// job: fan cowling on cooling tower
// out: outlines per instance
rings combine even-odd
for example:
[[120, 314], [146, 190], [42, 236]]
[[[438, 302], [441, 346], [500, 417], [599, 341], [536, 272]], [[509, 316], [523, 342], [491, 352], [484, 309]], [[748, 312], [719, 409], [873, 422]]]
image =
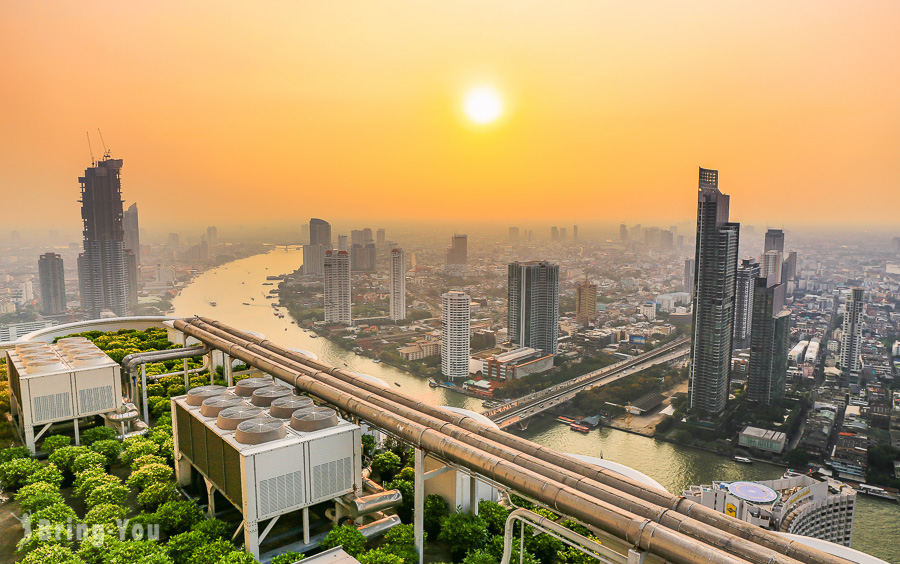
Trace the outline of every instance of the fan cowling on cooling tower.
[[256, 389], [253, 393], [250, 400], [252, 404], [261, 407], [269, 407], [275, 399], [285, 397], [293, 396], [293, 388], [279, 385], [272, 386]]
[[296, 410], [291, 416], [291, 420], [290, 425], [292, 429], [302, 432], [313, 432], [338, 425], [338, 417], [336, 411], [330, 408], [313, 406]]
[[246, 405], [246, 399], [229, 393], [225, 394], [209, 397], [203, 401], [200, 410], [201, 415], [208, 417], [217, 417], [222, 410], [231, 407]]
[[253, 392], [258, 389], [272, 386], [275, 384], [272, 378], [265, 377], [255, 377], [251, 378], [247, 378], [236, 383], [234, 390], [234, 393], [239, 396], [246, 397], [252, 396]]
[[284, 421], [280, 419], [269, 417], [258, 417], [260, 418], [249, 419], [238, 424], [235, 434], [235, 440], [243, 444], [256, 445], [283, 438], [287, 435]]
[[216, 385], [209, 385], [207, 386], [201, 386], [188, 390], [186, 401], [190, 406], [200, 406], [208, 398], [224, 394], [227, 392], [227, 387]]
[[313, 406], [313, 401], [310, 397], [304, 396], [286, 396], [277, 398], [273, 400], [269, 408], [269, 415], [281, 419], [290, 419], [293, 413], [299, 409], [308, 408]]
[[258, 407], [246, 404], [226, 408], [219, 412], [216, 423], [217, 427], [224, 430], [235, 430], [241, 422], [251, 419], [263, 416], [264, 410]]

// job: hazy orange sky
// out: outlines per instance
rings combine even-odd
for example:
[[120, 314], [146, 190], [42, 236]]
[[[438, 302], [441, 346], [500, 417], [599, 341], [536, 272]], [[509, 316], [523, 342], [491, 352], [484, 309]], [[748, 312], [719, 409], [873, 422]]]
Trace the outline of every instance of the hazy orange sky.
[[[95, 156], [100, 154], [98, 126], [116, 158], [124, 158], [123, 191], [126, 201], [139, 203], [143, 228], [185, 220], [193, 214], [203, 223], [305, 221], [311, 216], [376, 224], [395, 220], [482, 221], [640, 221], [646, 224], [694, 217], [697, 166], [720, 169], [721, 188], [732, 195], [732, 216], [738, 221], [761, 224], [898, 222], [896, 208], [900, 178], [900, 2], [737, 2], [451, 1], [109, 2], [6, 1], [0, 5], [0, 169], [6, 229], [25, 229], [49, 220], [68, 230], [79, 226], [77, 178], [90, 160], [84, 131], [92, 131]], [[507, 112], [498, 124], [476, 127], [465, 120], [460, 107], [467, 88], [492, 84], [504, 97]]]

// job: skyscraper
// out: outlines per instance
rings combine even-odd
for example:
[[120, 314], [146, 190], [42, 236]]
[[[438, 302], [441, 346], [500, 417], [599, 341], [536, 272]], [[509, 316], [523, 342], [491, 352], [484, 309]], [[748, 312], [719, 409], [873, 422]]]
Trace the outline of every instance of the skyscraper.
[[796, 279], [797, 271], [797, 262], [798, 256], [796, 251], [791, 251], [784, 260], [782, 270], [782, 277], [781, 282], [786, 284], [791, 281]]
[[303, 245], [303, 275], [321, 276], [324, 272], [325, 251], [325, 245]]
[[556, 354], [558, 341], [559, 295], [559, 266], [545, 261], [532, 261], [528, 262], [514, 262], [508, 265], [508, 329], [510, 341], [524, 347], [530, 347], [541, 350], [546, 354]]
[[769, 228], [765, 234], [764, 253], [773, 250], [777, 251], [782, 254], [784, 253], [784, 248], [785, 236], [783, 230], [779, 229], [773, 229]]
[[452, 237], [451, 244], [447, 251], [446, 268], [449, 271], [465, 271], [467, 264], [467, 235], [463, 234], [457, 234]]
[[559, 239], [562, 243], [567, 241], [567, 231], [565, 227], [563, 227], [559, 229]]
[[573, 237], [572, 241], [574, 245], [578, 243], [578, 227], [577, 225], [573, 225]]
[[354, 243], [351, 247], [350, 254], [351, 266], [351, 270], [357, 272], [372, 272], [376, 271], [376, 259], [377, 261], [376, 244], [370, 241], [363, 244]]
[[554, 242], [559, 240], [559, 230], [557, 226], [552, 226], [551, 229], [551, 241], [555, 241]]
[[590, 321], [594, 319], [596, 312], [597, 286], [586, 279], [576, 287], [576, 322], [585, 327], [588, 327]]
[[771, 279], [771, 283], [780, 283], [782, 278], [782, 272], [783, 262], [782, 253], [774, 249], [765, 252], [763, 256], [762, 273], [762, 277]]
[[339, 235], [337, 239], [338, 239], [338, 247], [337, 245], [338, 250], [349, 251], [348, 235]]
[[756, 260], [748, 258], [743, 260], [736, 273], [736, 288], [733, 347], [735, 349], [745, 349], [750, 347], [750, 343], [754, 306], [753, 307], [755, 280], [761, 276], [760, 264]]
[[853, 287], [846, 301], [842, 332], [841, 365], [845, 377], [851, 383], [857, 383], [860, 370], [860, 358], [862, 335], [862, 327], [865, 305], [863, 288]]
[[218, 241], [217, 226], [208, 226], [207, 229], [207, 239], [211, 249], [217, 245]]
[[136, 253], [130, 249], [125, 249], [125, 255], [127, 286], [128, 290], [127, 295], [128, 308], [133, 312], [138, 304], [139, 271], [138, 266]]
[[81, 284], [85, 293], [82, 297], [83, 307], [89, 319], [100, 318], [102, 310], [110, 310], [117, 316], [129, 315], [127, 267], [125, 254], [120, 172], [123, 163], [122, 159], [105, 158], [85, 170], [84, 176], [79, 178], [81, 189], [82, 215], [84, 230], [82, 279]]
[[45, 253], [39, 257], [39, 274], [41, 293], [42, 311], [43, 315], [57, 315], [66, 312], [66, 302], [63, 260], [59, 254], [53, 253]]
[[729, 222], [729, 196], [718, 190], [718, 171], [700, 168], [699, 175], [698, 206], [695, 259], [693, 325], [688, 408], [700, 410], [710, 414], [718, 414], [724, 410], [728, 396], [733, 332], [739, 224]]
[[693, 258], [686, 258], [684, 263], [683, 282], [683, 291], [689, 293], [693, 302], [694, 278], [694, 272], [695, 266]]
[[452, 379], [467, 378], [469, 374], [470, 344], [470, 295], [460, 291], [450, 291], [442, 295], [441, 369], [444, 376]]
[[376, 245], [380, 247], [381, 246], [385, 245], [386, 241], [386, 230], [383, 228], [379, 228], [376, 233]]
[[405, 254], [402, 249], [395, 248], [391, 251], [390, 264], [390, 277], [389, 282], [390, 286], [389, 305], [390, 319], [394, 321], [400, 321], [406, 318], [406, 267]]
[[326, 250], [331, 250], [332, 246], [331, 225], [326, 221], [316, 218], [311, 218], [309, 224], [310, 244], [315, 245], [323, 245]]
[[620, 241], [624, 241], [623, 242], [628, 240], [628, 229], [626, 224], [622, 223], [619, 228], [619, 237]]
[[124, 239], [125, 249], [134, 251], [138, 266], [141, 262], [139, 223], [137, 203], [133, 203], [124, 211], [123, 216]]
[[324, 318], [326, 322], [348, 325], [352, 324], [351, 313], [350, 257], [348, 252], [329, 250], [324, 253]]
[[768, 278], [755, 278], [753, 282], [752, 327], [750, 338], [750, 357], [748, 375], [748, 400], [770, 405], [777, 403], [784, 395], [790, 340], [790, 310], [785, 308], [785, 284], [773, 283]]

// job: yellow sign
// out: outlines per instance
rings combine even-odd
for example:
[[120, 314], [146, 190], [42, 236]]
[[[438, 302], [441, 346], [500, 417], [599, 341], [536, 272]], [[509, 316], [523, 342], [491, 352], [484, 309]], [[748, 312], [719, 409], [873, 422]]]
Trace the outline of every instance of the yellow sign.
[[726, 514], [733, 517], [736, 517], [736, 507], [735, 505], [731, 503], [727, 503], [726, 506]]

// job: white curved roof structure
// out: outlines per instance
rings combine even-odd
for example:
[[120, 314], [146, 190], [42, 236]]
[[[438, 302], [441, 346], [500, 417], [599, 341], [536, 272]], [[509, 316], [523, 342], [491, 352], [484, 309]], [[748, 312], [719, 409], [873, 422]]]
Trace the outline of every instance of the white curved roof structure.
[[878, 558], [854, 549], [842, 545], [827, 541], [805, 536], [787, 533], [777, 532], [781, 535], [797, 542], [816, 549], [845, 559], [858, 564], [888, 564], [887, 562]]
[[498, 425], [482, 414], [469, 410], [463, 408], [447, 406], [438, 406], [441, 408], [454, 413], [470, 417], [485, 425], [489, 425], [495, 428], [499, 429]]
[[667, 491], [663, 486], [653, 479], [646, 475], [632, 468], [619, 463], [608, 460], [585, 455], [566, 453], [567, 455], [582, 461], [617, 473], [643, 484], [660, 490]]
[[384, 388], [389, 388], [389, 385], [385, 381], [381, 379], [367, 374], [356, 372], [348, 372], [356, 376], [358, 376]]
[[313, 360], [319, 360], [318, 355], [310, 351], [304, 349], [298, 348], [290, 348], [289, 350], [300, 354], [309, 358]]

